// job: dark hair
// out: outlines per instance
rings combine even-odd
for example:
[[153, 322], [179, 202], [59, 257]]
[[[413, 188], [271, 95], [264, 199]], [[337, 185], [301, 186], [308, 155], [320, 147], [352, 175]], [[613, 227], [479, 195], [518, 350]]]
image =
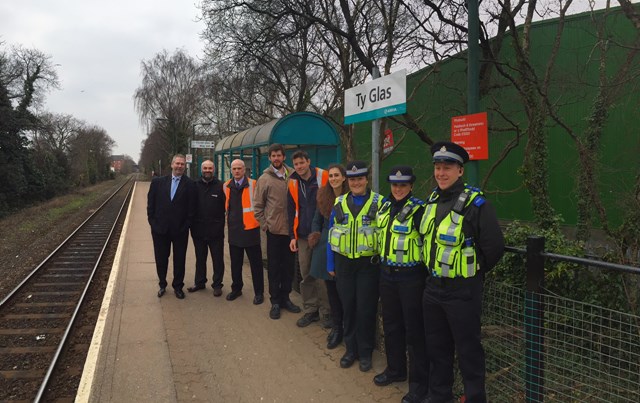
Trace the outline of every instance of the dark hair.
[[292, 156], [292, 160], [295, 159], [299, 158], [303, 158], [308, 161], [308, 160], [310, 160], [309, 154], [306, 151], [299, 149], [295, 151]]
[[269, 156], [274, 152], [280, 151], [284, 156], [285, 154], [285, 150], [283, 145], [278, 143], [274, 143], [270, 145], [268, 149], [268, 154]]
[[[317, 209], [325, 218], [329, 218], [336, 198], [336, 195], [329, 183], [318, 190], [317, 197]], [[331, 164], [327, 169], [328, 172], [333, 168], [337, 168], [345, 179], [342, 184], [340, 194], [344, 194], [348, 193], [349, 189], [346, 179], [346, 171], [344, 167], [340, 164]]]

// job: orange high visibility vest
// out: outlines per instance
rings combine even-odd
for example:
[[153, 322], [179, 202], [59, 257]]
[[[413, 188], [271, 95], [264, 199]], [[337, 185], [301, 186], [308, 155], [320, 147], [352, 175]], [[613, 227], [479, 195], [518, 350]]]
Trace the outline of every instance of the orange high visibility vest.
[[[259, 227], [259, 224], [254, 215], [254, 192], [256, 180], [247, 178], [249, 184], [248, 191], [242, 190], [242, 199], [243, 219], [244, 229], [247, 230], [253, 229]], [[231, 179], [224, 183], [223, 188], [226, 198], [226, 202], [225, 209], [228, 211], [230, 195], [230, 190], [229, 185], [235, 179]]]
[[[289, 179], [288, 185], [288, 189], [293, 199], [295, 206], [295, 213], [293, 226], [293, 230], [295, 239], [298, 239], [297, 230], [299, 223], [299, 217], [298, 219], [299, 211], [298, 186], [298, 179]], [[326, 185], [328, 181], [328, 173], [326, 170], [316, 167], [316, 178], [318, 189]]]

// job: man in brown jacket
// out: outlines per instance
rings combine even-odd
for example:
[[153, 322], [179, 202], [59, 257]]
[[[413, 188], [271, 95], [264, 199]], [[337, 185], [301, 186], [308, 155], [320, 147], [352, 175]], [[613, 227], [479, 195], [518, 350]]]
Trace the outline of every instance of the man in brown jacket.
[[287, 212], [287, 181], [293, 169], [284, 164], [285, 156], [284, 147], [280, 144], [272, 144], [267, 151], [271, 165], [265, 169], [257, 182], [254, 200], [254, 214], [262, 229], [266, 231], [267, 239], [267, 266], [271, 307], [269, 315], [271, 319], [280, 319], [281, 307], [293, 313], [301, 313], [301, 308], [292, 303], [289, 297], [291, 291], [294, 272], [294, 254], [289, 247], [290, 242]]

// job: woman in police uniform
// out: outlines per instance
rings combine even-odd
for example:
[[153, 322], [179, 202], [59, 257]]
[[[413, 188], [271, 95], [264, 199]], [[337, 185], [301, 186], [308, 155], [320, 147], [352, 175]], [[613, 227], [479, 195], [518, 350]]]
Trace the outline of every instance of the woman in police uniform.
[[409, 358], [409, 393], [403, 397], [402, 403], [417, 403], [427, 396], [429, 384], [429, 365], [426, 354], [422, 308], [422, 296], [425, 283], [426, 271], [421, 258], [422, 238], [418, 230], [424, 210], [424, 202], [412, 196], [412, 188], [415, 178], [412, 168], [408, 166], [394, 166], [386, 179], [391, 185], [391, 193], [383, 202], [377, 216], [377, 223], [380, 229], [380, 291], [387, 363], [386, 370], [374, 377], [374, 383], [379, 386], [384, 386], [394, 382], [401, 382], [407, 379], [407, 349]]
[[358, 358], [360, 371], [369, 371], [372, 366], [371, 358], [373, 353], [378, 297], [378, 237], [376, 221], [377, 212], [381, 204], [382, 197], [368, 188], [367, 176], [368, 172], [367, 165], [362, 161], [354, 161], [346, 165], [346, 174], [350, 192], [337, 198], [329, 220], [329, 248], [327, 248], [327, 271], [337, 278], [337, 288], [343, 308], [344, 339], [347, 351], [340, 361], [341, 368], [349, 368]]
[[423, 258], [429, 274], [427, 278], [423, 298], [423, 309], [427, 354], [431, 363], [429, 403], [451, 402], [453, 398], [452, 390], [454, 377], [453, 364], [456, 351], [467, 403], [486, 402], [485, 381], [485, 357], [480, 338], [483, 283], [484, 274], [493, 268], [504, 252], [504, 240], [494, 208], [484, 197], [480, 190], [466, 185], [463, 181], [464, 165], [469, 159], [468, 153], [459, 145], [449, 142], [440, 142], [432, 146], [435, 179], [438, 185], [428, 198], [419, 231], [424, 235]]

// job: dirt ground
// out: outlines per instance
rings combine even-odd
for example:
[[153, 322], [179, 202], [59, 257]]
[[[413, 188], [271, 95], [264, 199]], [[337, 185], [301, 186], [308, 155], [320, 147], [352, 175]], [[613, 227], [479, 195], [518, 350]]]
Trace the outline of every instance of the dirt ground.
[[[26, 208], [0, 220], [0, 299], [4, 298], [8, 292], [15, 288], [24, 277], [28, 273], [45, 258], [77, 227], [103, 202], [103, 198], [114, 190], [117, 184], [121, 184], [124, 178], [106, 181], [91, 187], [83, 188], [32, 207]], [[69, 209], [62, 214], [52, 214], [62, 207], [73, 203], [76, 207]]]

